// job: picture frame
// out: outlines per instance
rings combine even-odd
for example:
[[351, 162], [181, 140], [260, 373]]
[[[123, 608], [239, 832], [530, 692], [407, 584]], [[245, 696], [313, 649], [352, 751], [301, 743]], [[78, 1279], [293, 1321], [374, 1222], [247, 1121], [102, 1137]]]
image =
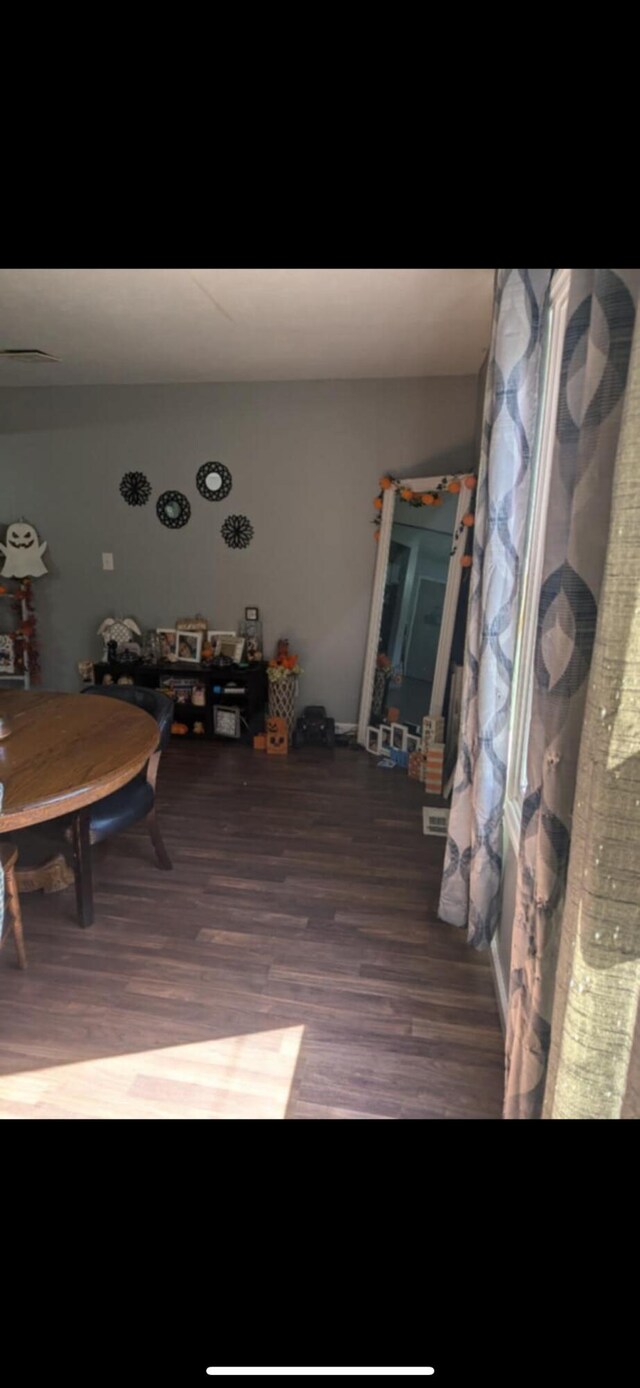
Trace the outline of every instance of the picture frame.
[[379, 749], [379, 730], [378, 726], [370, 725], [367, 730], [367, 737], [366, 746], [368, 753], [377, 754]]
[[157, 628], [156, 632], [158, 636], [160, 645], [160, 653], [159, 657], [160, 661], [177, 659], [178, 632], [176, 628]]
[[245, 607], [245, 621], [255, 622], [259, 621], [259, 609], [256, 607]]
[[233, 631], [207, 630], [207, 640], [214, 650], [214, 656], [218, 657], [221, 653], [221, 643], [223, 639], [228, 640], [237, 639], [237, 633]]
[[380, 726], [378, 730], [378, 751], [380, 754], [391, 747], [391, 726], [383, 723]]
[[178, 631], [177, 652], [177, 659], [182, 663], [189, 663], [200, 664], [203, 638], [203, 631], [190, 631], [185, 629]]
[[408, 729], [405, 725], [395, 722], [391, 724], [391, 744], [392, 748], [398, 751], [405, 752], [407, 748]]
[[407, 744], [406, 749], [410, 755], [416, 752], [421, 752], [421, 739], [419, 735], [415, 735], [411, 733], [408, 733], [407, 738]]
[[238, 739], [241, 735], [241, 713], [238, 707], [213, 704], [213, 729], [214, 735]]
[[11, 675], [15, 673], [15, 648], [14, 639], [11, 634], [0, 634], [0, 675]]
[[235, 635], [232, 637], [221, 639], [219, 654], [233, 661], [233, 663], [238, 664], [242, 661], [245, 645], [245, 638]]

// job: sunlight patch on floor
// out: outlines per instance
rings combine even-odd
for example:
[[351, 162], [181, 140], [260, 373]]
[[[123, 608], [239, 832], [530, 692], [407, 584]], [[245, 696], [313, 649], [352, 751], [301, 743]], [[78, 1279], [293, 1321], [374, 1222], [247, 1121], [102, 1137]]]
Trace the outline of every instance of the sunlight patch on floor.
[[283, 1119], [286, 1110], [305, 1027], [300, 1026], [70, 1063], [0, 1077], [0, 1118], [208, 1119], [251, 1118]]

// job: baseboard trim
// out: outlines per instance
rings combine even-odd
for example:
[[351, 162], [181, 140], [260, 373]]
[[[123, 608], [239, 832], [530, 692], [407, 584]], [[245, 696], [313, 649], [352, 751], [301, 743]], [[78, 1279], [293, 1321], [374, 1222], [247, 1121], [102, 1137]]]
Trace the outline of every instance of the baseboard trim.
[[494, 983], [503, 1033], [506, 1033], [506, 1025], [508, 1002], [508, 988], [499, 955], [497, 935], [493, 936], [490, 948], [491, 963]]

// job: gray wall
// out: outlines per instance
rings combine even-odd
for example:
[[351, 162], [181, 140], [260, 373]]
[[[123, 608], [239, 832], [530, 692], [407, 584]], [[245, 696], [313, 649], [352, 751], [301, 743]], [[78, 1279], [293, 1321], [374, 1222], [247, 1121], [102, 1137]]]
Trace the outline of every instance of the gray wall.
[[[477, 377], [402, 380], [0, 390], [0, 538], [7, 523], [23, 515], [49, 543], [45, 558], [51, 573], [35, 581], [44, 685], [61, 689], [77, 689], [76, 661], [101, 656], [97, 627], [107, 615], [132, 615], [142, 628], [173, 624], [180, 617], [201, 611], [213, 628], [234, 629], [248, 604], [260, 606], [268, 654], [279, 636], [288, 636], [304, 667], [301, 702], [323, 702], [338, 720], [356, 722], [375, 555], [372, 503], [383, 471], [410, 477], [473, 466]], [[223, 461], [233, 473], [233, 489], [226, 501], [212, 504], [200, 498], [195, 485], [195, 470], [206, 460]], [[154, 501], [168, 487], [184, 491], [193, 507], [190, 524], [175, 533], [158, 523]], [[249, 549], [232, 552], [221, 539], [220, 526], [229, 512], [247, 514], [256, 531]], [[129, 508], [119, 496], [119, 481], [126, 470], [144, 470], [154, 490], [144, 508]], [[114, 572], [102, 571], [102, 551], [114, 553]]]

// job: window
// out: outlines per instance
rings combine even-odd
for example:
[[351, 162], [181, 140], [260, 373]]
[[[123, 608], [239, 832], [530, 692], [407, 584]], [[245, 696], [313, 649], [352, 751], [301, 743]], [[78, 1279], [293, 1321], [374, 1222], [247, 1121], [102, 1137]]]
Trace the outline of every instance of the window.
[[534, 449], [517, 635], [512, 695], [505, 820], [507, 831], [517, 851], [519, 841], [523, 802], [527, 787], [526, 758], [532, 707], [535, 645], [538, 609], [538, 596], [541, 582], [552, 459], [554, 446], [563, 348], [567, 315], [571, 271], [562, 269], [555, 272], [551, 286], [550, 305], [543, 348], [543, 382], [537, 436]]

